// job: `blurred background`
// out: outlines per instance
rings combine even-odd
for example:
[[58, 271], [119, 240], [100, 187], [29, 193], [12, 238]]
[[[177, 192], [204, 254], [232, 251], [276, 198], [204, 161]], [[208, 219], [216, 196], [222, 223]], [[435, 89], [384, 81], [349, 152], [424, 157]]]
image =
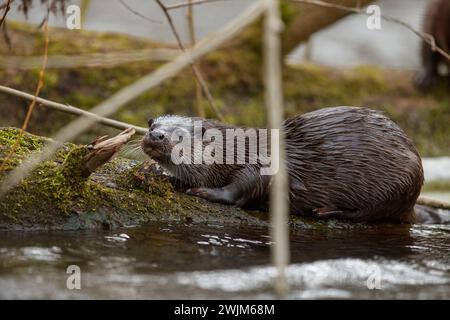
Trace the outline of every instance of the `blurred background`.
[[[356, 16], [352, 15], [344, 18], [332, 25], [314, 34], [310, 40], [311, 49], [307, 60], [318, 63], [333, 66], [354, 66], [364, 64], [374, 64], [385, 67], [404, 69], [419, 69], [420, 61], [418, 53], [421, 39], [405, 28], [396, 24], [384, 22], [381, 30], [370, 30], [365, 27], [367, 18], [363, 16]], [[110, 1], [106, 7], [104, 0], [91, 0], [86, 10], [83, 27], [86, 30], [116, 32], [171, 44], [176, 44], [172, 33], [157, 4], [151, 1], [141, 0], [129, 0], [125, 1], [129, 6], [139, 12], [145, 12], [148, 17], [157, 20], [162, 23], [149, 23], [143, 19], [139, 19], [131, 12], [126, 10], [120, 1]], [[205, 5], [194, 6], [195, 24], [195, 31], [199, 40], [217, 30], [255, 0], [227, 0]], [[372, 2], [379, 6], [384, 14], [399, 18], [417, 29], [421, 29], [427, 3], [425, 0], [383, 0]], [[8, 16], [12, 20], [37, 24], [41, 22], [46, 9], [42, 6], [36, 5], [30, 10], [28, 20], [16, 9]], [[190, 43], [186, 19], [186, 8], [172, 11], [172, 16], [181, 36], [185, 43]], [[300, 44], [289, 53], [289, 62], [296, 63], [302, 62], [305, 57], [305, 45]], [[61, 15], [51, 20], [50, 26], [65, 27], [65, 19]], [[178, 0], [164, 1], [169, 5], [181, 2]], [[71, 3], [81, 5], [81, 1], [71, 1]]]

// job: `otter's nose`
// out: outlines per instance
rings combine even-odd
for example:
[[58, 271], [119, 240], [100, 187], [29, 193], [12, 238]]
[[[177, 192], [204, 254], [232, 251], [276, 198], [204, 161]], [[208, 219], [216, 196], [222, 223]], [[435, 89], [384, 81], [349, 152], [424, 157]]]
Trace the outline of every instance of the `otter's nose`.
[[151, 139], [154, 140], [163, 140], [164, 138], [164, 134], [161, 132], [155, 131], [153, 131], [149, 133]]

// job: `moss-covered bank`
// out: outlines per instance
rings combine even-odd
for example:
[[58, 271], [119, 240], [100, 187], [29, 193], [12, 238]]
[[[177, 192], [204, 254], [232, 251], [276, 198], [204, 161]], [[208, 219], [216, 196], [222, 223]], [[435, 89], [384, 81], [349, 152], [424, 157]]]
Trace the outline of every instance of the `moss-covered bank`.
[[[148, 170], [144, 172], [138, 162], [122, 159], [116, 159], [87, 179], [77, 176], [72, 167], [67, 161], [77, 162], [77, 155], [82, 156], [85, 148], [72, 144], [65, 144], [52, 160], [43, 163], [17, 188], [5, 196], [0, 203], [0, 228], [6, 229], [17, 228], [42, 228], [73, 229], [113, 227], [132, 224], [139, 224], [160, 219], [167, 221], [195, 221], [213, 219], [219, 217], [225, 219], [233, 217], [232, 211], [242, 216], [243, 220], [252, 218], [241, 212], [220, 207], [212, 207], [197, 199], [175, 192], [167, 179], [154, 176]], [[21, 140], [15, 156], [8, 160], [7, 167], [8, 171], [20, 163], [24, 156], [41, 148], [46, 139], [26, 133]], [[2, 128], [0, 132], [0, 166], [6, 158], [20, 130], [12, 128]]]
[[[15, 189], [3, 197], [0, 202], [0, 229], [64, 229], [68, 230], [102, 228], [112, 228], [127, 225], [137, 225], [156, 221], [194, 223], [199, 222], [229, 224], [248, 224], [258, 226], [267, 226], [267, 216], [263, 213], [251, 213], [231, 207], [216, 205], [175, 191], [167, 176], [162, 173], [155, 164], [143, 163], [117, 158], [105, 165], [87, 179], [73, 171], [78, 160], [83, 156], [85, 148], [72, 144], [65, 144], [57, 153], [53, 159], [40, 164], [38, 168]], [[17, 166], [26, 155], [41, 148], [47, 139], [26, 133], [22, 138], [14, 156], [7, 162], [6, 173]], [[14, 128], [0, 128], [0, 166], [4, 161], [16, 140], [19, 130]], [[1, 181], [5, 173], [0, 176]], [[305, 222], [298, 220], [298, 224]]]

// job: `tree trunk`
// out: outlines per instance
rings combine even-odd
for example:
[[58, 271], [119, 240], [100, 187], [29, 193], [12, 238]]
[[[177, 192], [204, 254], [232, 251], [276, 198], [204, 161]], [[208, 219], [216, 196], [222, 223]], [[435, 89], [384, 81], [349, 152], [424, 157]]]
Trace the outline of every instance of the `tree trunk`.
[[[288, 21], [285, 20], [286, 27], [283, 37], [283, 51], [286, 55], [302, 42], [306, 41], [312, 34], [324, 28], [329, 26], [335, 22], [351, 13], [339, 9], [329, 8], [325, 8], [313, 5], [305, 4], [299, 4], [285, 1], [284, 6], [287, 7], [283, 10], [288, 12]], [[333, 4], [337, 4], [352, 7], [358, 6], [362, 7], [371, 3], [375, 0], [327, 0], [326, 2]]]

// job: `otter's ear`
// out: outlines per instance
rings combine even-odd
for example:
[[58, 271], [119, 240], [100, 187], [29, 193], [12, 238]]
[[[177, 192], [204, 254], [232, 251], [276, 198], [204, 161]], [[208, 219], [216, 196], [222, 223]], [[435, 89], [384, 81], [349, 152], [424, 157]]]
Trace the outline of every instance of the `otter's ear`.
[[153, 118], [149, 118], [147, 124], [148, 122], [148, 127], [150, 128], [154, 122], [154, 119]]

